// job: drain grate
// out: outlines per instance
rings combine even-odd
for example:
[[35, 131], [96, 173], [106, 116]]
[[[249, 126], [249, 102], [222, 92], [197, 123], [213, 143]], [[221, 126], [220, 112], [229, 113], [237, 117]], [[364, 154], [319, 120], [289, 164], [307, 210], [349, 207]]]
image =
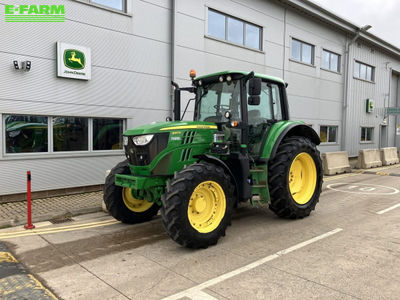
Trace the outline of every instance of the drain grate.
[[51, 222], [53, 224], [59, 224], [69, 222], [75, 221], [70, 217], [63, 216], [61, 217], [55, 218], [48, 221]]

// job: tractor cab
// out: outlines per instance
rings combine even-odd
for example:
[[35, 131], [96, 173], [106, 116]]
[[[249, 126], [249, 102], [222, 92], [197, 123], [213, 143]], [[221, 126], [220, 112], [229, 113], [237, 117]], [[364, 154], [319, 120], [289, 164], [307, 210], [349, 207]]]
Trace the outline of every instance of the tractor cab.
[[271, 125], [283, 120], [288, 120], [287, 106], [285, 88], [284, 82], [279, 79], [267, 76], [263, 76], [258, 74], [241, 72], [223, 72], [203, 77], [196, 78], [193, 83], [196, 88], [196, 97], [194, 117], [194, 121], [215, 122], [222, 133], [220, 137], [224, 136], [224, 141], [228, 147], [224, 148], [236, 151], [243, 145], [247, 145], [249, 154], [253, 160], [257, 160], [260, 156], [261, 142], [266, 136]]

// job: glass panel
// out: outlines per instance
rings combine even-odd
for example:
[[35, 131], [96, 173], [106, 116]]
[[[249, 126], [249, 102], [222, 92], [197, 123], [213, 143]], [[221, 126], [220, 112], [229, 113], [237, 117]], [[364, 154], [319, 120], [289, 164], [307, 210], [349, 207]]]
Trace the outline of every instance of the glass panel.
[[320, 126], [320, 139], [322, 143], [328, 141], [327, 137], [328, 133], [328, 127], [326, 126]]
[[366, 79], [370, 81], [373, 81], [372, 74], [372, 67], [368, 66], [367, 65], [367, 70]]
[[372, 141], [372, 136], [373, 128], [367, 128], [366, 132], [367, 136], [366, 137], [366, 141]]
[[244, 26], [243, 22], [235, 19], [231, 18], [228, 17], [228, 40], [235, 43], [243, 45], [244, 44], [243, 37], [244, 39], [244, 35], [243, 26]]
[[91, 0], [91, 2], [103, 5], [104, 6], [110, 7], [119, 10], [123, 11], [123, 1], [125, 0]]
[[366, 132], [366, 128], [362, 127], [361, 130], [361, 141], [365, 141]]
[[307, 64], [312, 64], [312, 46], [304, 43], [302, 45], [302, 62], [309, 63]]
[[339, 70], [339, 65], [338, 67], [339, 61], [339, 56], [335, 54], [331, 53], [330, 56], [330, 70], [335, 71], [333, 72], [338, 72]]
[[88, 151], [88, 118], [72, 117], [53, 117], [53, 147], [54, 151]]
[[271, 89], [267, 84], [266, 82], [262, 82], [261, 92], [260, 97], [260, 105], [256, 106], [248, 106], [248, 114], [249, 124], [253, 125], [257, 125], [263, 123], [264, 123], [268, 120], [272, 119], [271, 104]]
[[292, 45], [291, 58], [300, 61], [301, 59], [301, 43], [299, 41], [292, 39]]
[[282, 120], [281, 100], [280, 95], [280, 90], [278, 85], [272, 84], [273, 106], [274, 111], [274, 115], [275, 119], [279, 121]]
[[195, 120], [198, 121], [221, 122], [225, 122], [229, 121], [225, 118], [224, 113], [229, 110], [232, 115], [232, 120], [236, 120], [240, 121], [240, 86], [239, 81], [235, 80], [228, 85], [228, 82], [220, 83], [212, 83], [208, 85], [200, 87], [198, 90], [198, 99], [196, 104], [197, 106]]
[[360, 78], [360, 63], [356, 62], [354, 64], [354, 77], [359, 78]]
[[208, 34], [211, 36], [222, 39], [226, 39], [225, 32], [225, 16], [221, 14], [211, 10], [208, 10]]
[[362, 64], [360, 64], [360, 78], [362, 79], [366, 79], [366, 65]]
[[93, 119], [93, 150], [115, 150], [122, 149], [123, 120], [117, 119]]
[[322, 60], [322, 67], [326, 69], [330, 69], [330, 53], [326, 51], [323, 51]]
[[260, 49], [261, 48], [260, 43], [260, 28], [256, 26], [250, 24], [246, 24], [246, 46], [248, 46], [253, 48]]
[[329, 135], [328, 142], [333, 142], [331, 143], [337, 142], [337, 127], [329, 127]]
[[43, 152], [48, 152], [48, 118], [41, 116], [33, 116], [11, 115], [4, 115], [5, 123], [6, 149], [6, 153], [20, 153]]

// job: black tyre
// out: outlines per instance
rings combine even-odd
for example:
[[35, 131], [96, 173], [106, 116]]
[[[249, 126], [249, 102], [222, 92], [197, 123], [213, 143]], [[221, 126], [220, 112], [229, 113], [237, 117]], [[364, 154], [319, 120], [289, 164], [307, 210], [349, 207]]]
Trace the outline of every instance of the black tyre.
[[269, 163], [269, 169], [268, 173], [269, 179], [269, 187], [271, 199], [270, 208], [274, 213], [280, 217], [295, 219], [308, 216], [315, 207], [319, 199], [322, 187], [323, 180], [322, 165], [319, 152], [314, 144], [307, 138], [296, 136], [292, 136], [284, 139], [279, 146], [275, 157]]
[[162, 204], [161, 213], [164, 226], [169, 236], [179, 244], [189, 248], [207, 248], [208, 246], [216, 244], [219, 238], [225, 235], [226, 228], [230, 224], [233, 204], [233, 193], [234, 189], [229, 177], [221, 167], [206, 163], [197, 163], [187, 167], [181, 171], [176, 173], [174, 177], [167, 185], [167, 191], [162, 197]]
[[124, 223], [142, 223], [151, 220], [157, 213], [160, 207], [155, 203], [151, 203], [145, 200], [136, 199], [132, 194], [130, 188], [123, 188], [115, 185], [115, 174], [130, 174], [129, 166], [127, 161], [123, 161], [115, 166], [107, 177], [105, 183], [103, 191], [104, 201], [109, 212], [114, 218]]

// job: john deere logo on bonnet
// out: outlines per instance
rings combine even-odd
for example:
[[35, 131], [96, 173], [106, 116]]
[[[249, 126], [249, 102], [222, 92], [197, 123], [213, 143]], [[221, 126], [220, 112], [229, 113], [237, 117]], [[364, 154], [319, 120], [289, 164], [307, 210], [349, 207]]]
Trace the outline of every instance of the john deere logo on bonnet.
[[8, 22], [65, 22], [65, 10], [64, 5], [5, 5], [5, 21]]
[[64, 51], [64, 65], [69, 68], [71, 69], [80, 70], [85, 68], [85, 57], [84, 53], [78, 50], [72, 49], [68, 49]]

